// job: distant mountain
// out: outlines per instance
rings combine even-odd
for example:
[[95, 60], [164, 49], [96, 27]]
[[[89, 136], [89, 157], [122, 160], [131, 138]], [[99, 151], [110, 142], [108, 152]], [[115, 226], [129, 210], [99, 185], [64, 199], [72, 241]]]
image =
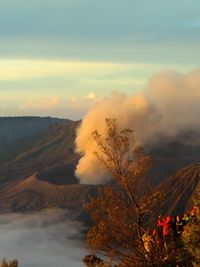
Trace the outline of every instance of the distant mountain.
[[[74, 152], [74, 143], [76, 130], [80, 122], [76, 122], [68, 120], [62, 119], [30, 117], [17, 117], [15, 118], [0, 118], [0, 212], [13, 211], [31, 211], [51, 207], [64, 207], [70, 209], [74, 212], [81, 212], [83, 205], [87, 199], [96, 193], [98, 186], [84, 185], [80, 185], [78, 180], [74, 175], [75, 168], [80, 156]], [[151, 175], [152, 182], [166, 193], [166, 200], [162, 204], [166, 212], [173, 210], [183, 211], [190, 201], [192, 195], [199, 180], [199, 164], [184, 168], [185, 166], [200, 162], [200, 144], [193, 145], [184, 141], [184, 143], [181, 136], [180, 139], [172, 140], [162, 140], [147, 147], [150, 153], [154, 157], [155, 163]], [[195, 132], [195, 136], [199, 135]]]
[[57, 124], [69, 122], [70, 124], [70, 120], [56, 118], [46, 117], [0, 117], [0, 144], [2, 144], [2, 138], [7, 141], [11, 141], [11, 142], [29, 137], [34, 135], [44, 130], [49, 126], [57, 123]]
[[[37, 131], [32, 129], [29, 134], [23, 134], [23, 139], [12, 138], [16, 141], [15, 142], [11, 140], [7, 139], [8, 146], [6, 147], [0, 143], [0, 149], [2, 156], [2, 161], [0, 167], [0, 186], [13, 180], [23, 180], [37, 172], [45, 172], [45, 171], [55, 167], [61, 166], [61, 170], [66, 164], [69, 171], [71, 167], [70, 174], [71, 176], [72, 174], [78, 159], [78, 155], [74, 153], [74, 147], [75, 131], [80, 122], [75, 122], [67, 120], [62, 120], [47, 118], [31, 118], [29, 123], [29, 118], [16, 118], [14, 119], [7, 119], [6, 131], [1, 124], [4, 133], [8, 130], [8, 126], [18, 133], [20, 127], [21, 131], [38, 127]], [[18, 121], [20, 126], [16, 131], [16, 121]], [[70, 176], [68, 172], [64, 175]], [[13, 120], [13, 129], [11, 126]], [[45, 125], [41, 125], [43, 121]], [[17, 136], [21, 136], [19, 132]], [[10, 120], [10, 126], [8, 122]], [[27, 120], [28, 127], [26, 124]]]
[[50, 126], [64, 124], [69, 124], [74, 123], [69, 120], [60, 119], [47, 117], [43, 118], [37, 117], [0, 117], [0, 163], [10, 160], [14, 158], [24, 151], [32, 147], [33, 143], [39, 134], [42, 135]]

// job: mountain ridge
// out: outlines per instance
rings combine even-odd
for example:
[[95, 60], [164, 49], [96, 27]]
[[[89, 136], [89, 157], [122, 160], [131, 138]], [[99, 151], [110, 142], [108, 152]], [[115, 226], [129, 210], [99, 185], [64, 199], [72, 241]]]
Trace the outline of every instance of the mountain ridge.
[[50, 166], [52, 167], [55, 166], [70, 164], [70, 163], [75, 164], [78, 159], [78, 155], [74, 153], [74, 141], [76, 132], [79, 122], [71, 122], [67, 121], [67, 123], [63, 123], [59, 124], [51, 125], [48, 128], [27, 140], [32, 144], [26, 149], [22, 148], [20, 152], [16, 157], [4, 162], [0, 166], [0, 185], [1, 185], [13, 179], [24, 179], [38, 171], [44, 170]]
[[[8, 149], [1, 145], [3, 142], [0, 137], [0, 151], [5, 156], [4, 160], [0, 160], [0, 212], [12, 211], [25, 212], [51, 207], [63, 207], [81, 212], [83, 207], [83, 202], [87, 200], [90, 194], [93, 195], [97, 192], [99, 186], [83, 185], [79, 185], [79, 180], [75, 177], [74, 172], [80, 156], [75, 153], [75, 147], [74, 143], [76, 134], [77, 127], [80, 125], [80, 121], [60, 120], [55, 119], [55, 121], [48, 118], [45, 127], [39, 128], [34, 135], [29, 135], [24, 139], [17, 140], [17, 149], [10, 159], [6, 159], [6, 153], [9, 153]], [[182, 204], [182, 208], [179, 204], [174, 210], [178, 209], [182, 211], [187, 207], [194, 192], [197, 182], [197, 178], [190, 183], [189, 175], [182, 182], [177, 173], [178, 169], [187, 168], [193, 173], [193, 169], [190, 165], [200, 161], [200, 153], [199, 146], [186, 145], [180, 140], [174, 144], [174, 141], [167, 140], [167, 142], [163, 141], [149, 148], [149, 152], [155, 158], [155, 163], [151, 175], [151, 179], [154, 185], [167, 194], [167, 198], [172, 200], [168, 200], [163, 203], [167, 208], [163, 207], [167, 212], [175, 205], [171, 202], [178, 203], [179, 195], [182, 194], [188, 201], [179, 200]], [[39, 120], [41, 122], [47, 118], [30, 118], [32, 122]], [[187, 191], [184, 192], [183, 185], [188, 182], [190, 185]], [[12, 125], [13, 119], [6, 118]], [[63, 197], [64, 191], [69, 198]], [[0, 128], [0, 135], [3, 127], [1, 123]], [[24, 122], [24, 118], [16, 119]], [[184, 169], [179, 174], [183, 176]], [[56, 189], [62, 195], [55, 193]], [[56, 195], [56, 202], [52, 195]], [[49, 189], [45, 190], [44, 185]], [[176, 188], [172, 195], [173, 188]], [[14, 150], [13, 142], [11, 146]], [[25, 121], [30, 119], [26, 117]], [[74, 202], [77, 198], [77, 203]], [[36, 127], [38, 124], [32, 126]], [[80, 199], [84, 200], [82, 203]]]

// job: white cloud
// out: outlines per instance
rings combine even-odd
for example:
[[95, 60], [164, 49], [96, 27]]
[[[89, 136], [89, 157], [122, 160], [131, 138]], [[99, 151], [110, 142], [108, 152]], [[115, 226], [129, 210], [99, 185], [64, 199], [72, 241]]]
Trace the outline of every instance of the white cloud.
[[3, 101], [4, 98], [0, 99], [0, 112], [1, 116], [21, 116], [25, 115], [44, 116], [54, 116], [71, 119], [78, 120], [92, 107], [96, 105], [102, 98], [98, 96], [91, 92], [86, 95], [78, 97], [73, 96], [71, 97], [62, 98], [57, 96], [51, 97], [41, 97], [37, 96], [30, 98], [19, 100], [21, 99], [17, 99], [17, 101], [12, 100], [11, 102], [7, 101]]
[[96, 100], [97, 97], [95, 93], [91, 92], [86, 96], [84, 97], [87, 99], [92, 100]]

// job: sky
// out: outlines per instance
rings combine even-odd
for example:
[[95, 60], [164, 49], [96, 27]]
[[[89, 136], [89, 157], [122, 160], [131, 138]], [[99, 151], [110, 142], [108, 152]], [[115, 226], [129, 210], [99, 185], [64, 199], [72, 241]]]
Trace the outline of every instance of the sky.
[[71, 0], [0, 0], [0, 116], [9, 116], [32, 115], [61, 117], [73, 119], [80, 119], [86, 113], [89, 108], [114, 92], [121, 92], [132, 95], [145, 90], [148, 80], [156, 73], [166, 70], [175, 70], [181, 73], [187, 73], [199, 67], [200, 49], [200, 2], [196, 0], [170, 0], [166, 1], [154, 0]]

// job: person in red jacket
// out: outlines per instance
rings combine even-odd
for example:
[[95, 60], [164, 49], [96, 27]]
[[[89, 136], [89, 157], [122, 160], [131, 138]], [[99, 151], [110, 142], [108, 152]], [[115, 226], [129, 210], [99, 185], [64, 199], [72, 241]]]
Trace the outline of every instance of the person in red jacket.
[[167, 253], [167, 257], [169, 254], [169, 243], [171, 238], [172, 226], [172, 221], [171, 216], [168, 215], [166, 218], [161, 218], [161, 216], [159, 216], [158, 221], [158, 227], [162, 227], [162, 232], [164, 241], [164, 245]]
[[172, 223], [171, 216], [168, 215], [166, 218], [167, 219], [159, 217], [158, 220], [158, 226], [162, 227], [163, 237], [167, 237], [170, 236], [171, 232]]

